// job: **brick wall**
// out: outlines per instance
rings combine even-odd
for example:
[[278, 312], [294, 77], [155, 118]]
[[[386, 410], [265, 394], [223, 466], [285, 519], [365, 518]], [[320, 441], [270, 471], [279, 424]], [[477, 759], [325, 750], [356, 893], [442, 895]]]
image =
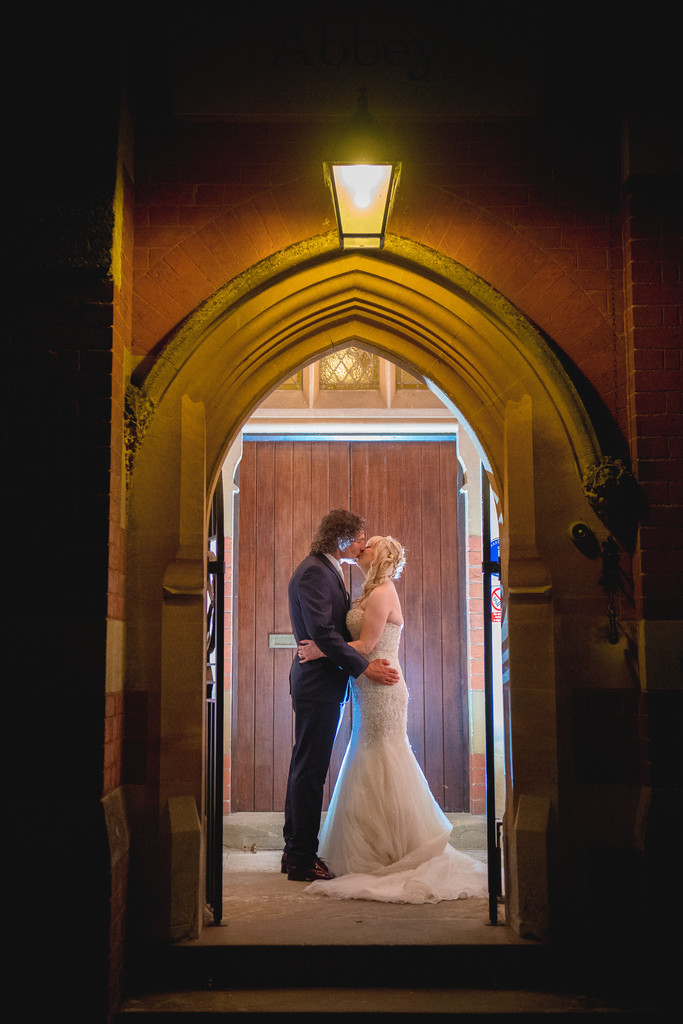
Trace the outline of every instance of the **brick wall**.
[[[125, 517], [126, 485], [123, 448], [125, 392], [131, 343], [133, 225], [133, 187], [129, 174], [123, 169], [120, 205], [118, 259], [113, 271], [113, 297], [111, 317], [110, 412], [110, 440], [111, 452], [109, 471], [107, 620], [125, 620], [125, 570], [126, 560]], [[124, 737], [131, 727], [126, 725], [125, 714], [131, 710], [124, 704], [123, 678], [107, 680], [108, 690], [105, 699], [105, 734], [103, 796], [110, 792], [123, 782]], [[108, 643], [118, 642], [112, 634]]]
[[136, 166], [134, 351], [139, 357], [150, 353], [176, 324], [214, 291], [251, 266], [289, 244], [319, 233], [330, 214], [323, 182], [322, 162], [308, 164], [306, 155], [311, 149], [311, 129], [299, 126], [201, 125], [187, 124], [168, 135], [161, 129], [140, 141]]
[[647, 496], [649, 507], [647, 523], [641, 530], [634, 562], [637, 610], [647, 619], [678, 619], [683, 617], [683, 525], [679, 514], [683, 500], [683, 367], [680, 360], [683, 343], [682, 290], [680, 221], [670, 215], [682, 206], [676, 179], [650, 182], [646, 179], [629, 180], [626, 192], [624, 226], [625, 250], [626, 320], [628, 331], [628, 398], [629, 432], [634, 471]]
[[[415, 126], [405, 132], [404, 176], [395, 208], [391, 231], [445, 253], [497, 288], [558, 345], [577, 366], [576, 381], [592, 403], [591, 386], [605, 404], [599, 414], [603, 423], [613, 416], [622, 430], [628, 430], [617, 136], [615, 125], [584, 141], [586, 150], [567, 146], [560, 125], [553, 131], [530, 122]], [[322, 129], [317, 125], [184, 124], [172, 128], [160, 127], [140, 141], [136, 166], [133, 344], [141, 375], [158, 353], [165, 337], [199, 304], [231, 279], [280, 249], [333, 228], [331, 203], [322, 181]], [[472, 581], [470, 675], [472, 688], [483, 688], [483, 650], [481, 646], [481, 573]], [[472, 808], [484, 807], [483, 752], [472, 752]], [[230, 777], [226, 763], [225, 798], [229, 808]]]
[[[471, 269], [507, 297], [565, 351], [626, 429], [625, 368], [622, 322], [621, 251], [616, 127], [605, 128], [590, 150], [590, 158], [561, 144], [562, 131], [551, 134], [535, 125], [517, 122], [510, 124], [468, 124], [413, 127], [402, 135], [404, 171], [390, 230], [438, 250]], [[318, 126], [183, 124], [173, 132], [161, 128], [142, 142], [136, 167], [136, 188], [133, 331], [135, 352], [143, 373], [168, 333], [203, 300], [239, 273], [284, 247], [334, 228], [331, 201], [323, 183], [324, 130]]]

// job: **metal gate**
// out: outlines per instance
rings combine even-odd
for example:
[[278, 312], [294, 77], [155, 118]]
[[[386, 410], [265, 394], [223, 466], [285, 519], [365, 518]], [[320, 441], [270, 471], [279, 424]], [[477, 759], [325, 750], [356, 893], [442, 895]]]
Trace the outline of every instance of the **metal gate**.
[[498, 900], [502, 893], [500, 835], [500, 830], [496, 815], [494, 746], [493, 643], [491, 619], [493, 577], [500, 577], [500, 562], [493, 559], [492, 551], [490, 513], [491, 503], [491, 492], [488, 474], [482, 465], [481, 474], [482, 521], [482, 556], [485, 694], [485, 744], [487, 847], [488, 886], [489, 902], [489, 921], [494, 925], [498, 923]]
[[222, 483], [220, 478], [213, 497], [209, 530], [209, 549], [207, 605], [206, 704], [206, 902], [212, 913], [215, 924], [219, 924], [222, 918], [223, 786], [224, 742], [224, 586], [225, 570], [224, 547], [224, 520]]

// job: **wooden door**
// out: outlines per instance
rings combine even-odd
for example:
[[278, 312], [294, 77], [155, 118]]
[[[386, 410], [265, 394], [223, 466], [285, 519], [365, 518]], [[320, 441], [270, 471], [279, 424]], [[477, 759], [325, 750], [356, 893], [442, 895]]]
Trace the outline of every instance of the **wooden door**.
[[[288, 677], [293, 651], [269, 647], [269, 634], [290, 634], [286, 586], [292, 571], [309, 550], [311, 537], [323, 515], [332, 508], [347, 507], [366, 515], [367, 535], [392, 534], [406, 547], [407, 566], [397, 585], [406, 620], [399, 655], [411, 696], [407, 726], [412, 747], [439, 805], [446, 811], [469, 811], [469, 777], [465, 581], [465, 512], [461, 470], [455, 441], [263, 441], [244, 441], [239, 477], [236, 592], [235, 597], [232, 729], [232, 808], [236, 811], [283, 811], [293, 727]], [[347, 707], [335, 746], [328, 782], [328, 800], [348, 741], [350, 711]], [[360, 571], [344, 566], [353, 599], [361, 591]]]

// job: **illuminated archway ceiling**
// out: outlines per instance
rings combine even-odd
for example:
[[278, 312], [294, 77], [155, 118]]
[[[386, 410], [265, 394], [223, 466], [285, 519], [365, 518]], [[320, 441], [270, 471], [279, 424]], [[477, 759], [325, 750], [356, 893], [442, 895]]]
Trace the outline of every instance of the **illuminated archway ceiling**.
[[261, 284], [235, 296], [234, 285], [228, 286], [186, 322], [168, 346], [144, 387], [156, 405], [169, 393], [185, 393], [206, 407], [208, 446], [224, 445], [236, 432], [258, 403], [298, 368], [335, 349], [358, 343], [432, 382], [439, 396], [458, 410], [493, 458], [501, 442], [506, 402], [531, 396], [536, 408], [566, 434], [579, 468], [593, 460], [599, 448], [587, 414], [571, 382], [544, 339], [505, 299], [465, 269], [413, 244], [409, 258], [379, 258], [355, 253], [335, 255], [316, 262], [305, 261], [285, 274], [270, 276], [264, 265]]

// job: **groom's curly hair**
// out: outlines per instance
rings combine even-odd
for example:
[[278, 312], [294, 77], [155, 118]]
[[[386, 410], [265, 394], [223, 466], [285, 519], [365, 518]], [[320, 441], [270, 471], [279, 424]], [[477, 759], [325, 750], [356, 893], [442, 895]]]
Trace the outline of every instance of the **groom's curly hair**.
[[312, 552], [319, 553], [332, 554], [338, 549], [342, 551], [365, 529], [365, 519], [360, 515], [344, 509], [335, 509], [326, 514], [323, 518], [314, 536], [311, 547]]

